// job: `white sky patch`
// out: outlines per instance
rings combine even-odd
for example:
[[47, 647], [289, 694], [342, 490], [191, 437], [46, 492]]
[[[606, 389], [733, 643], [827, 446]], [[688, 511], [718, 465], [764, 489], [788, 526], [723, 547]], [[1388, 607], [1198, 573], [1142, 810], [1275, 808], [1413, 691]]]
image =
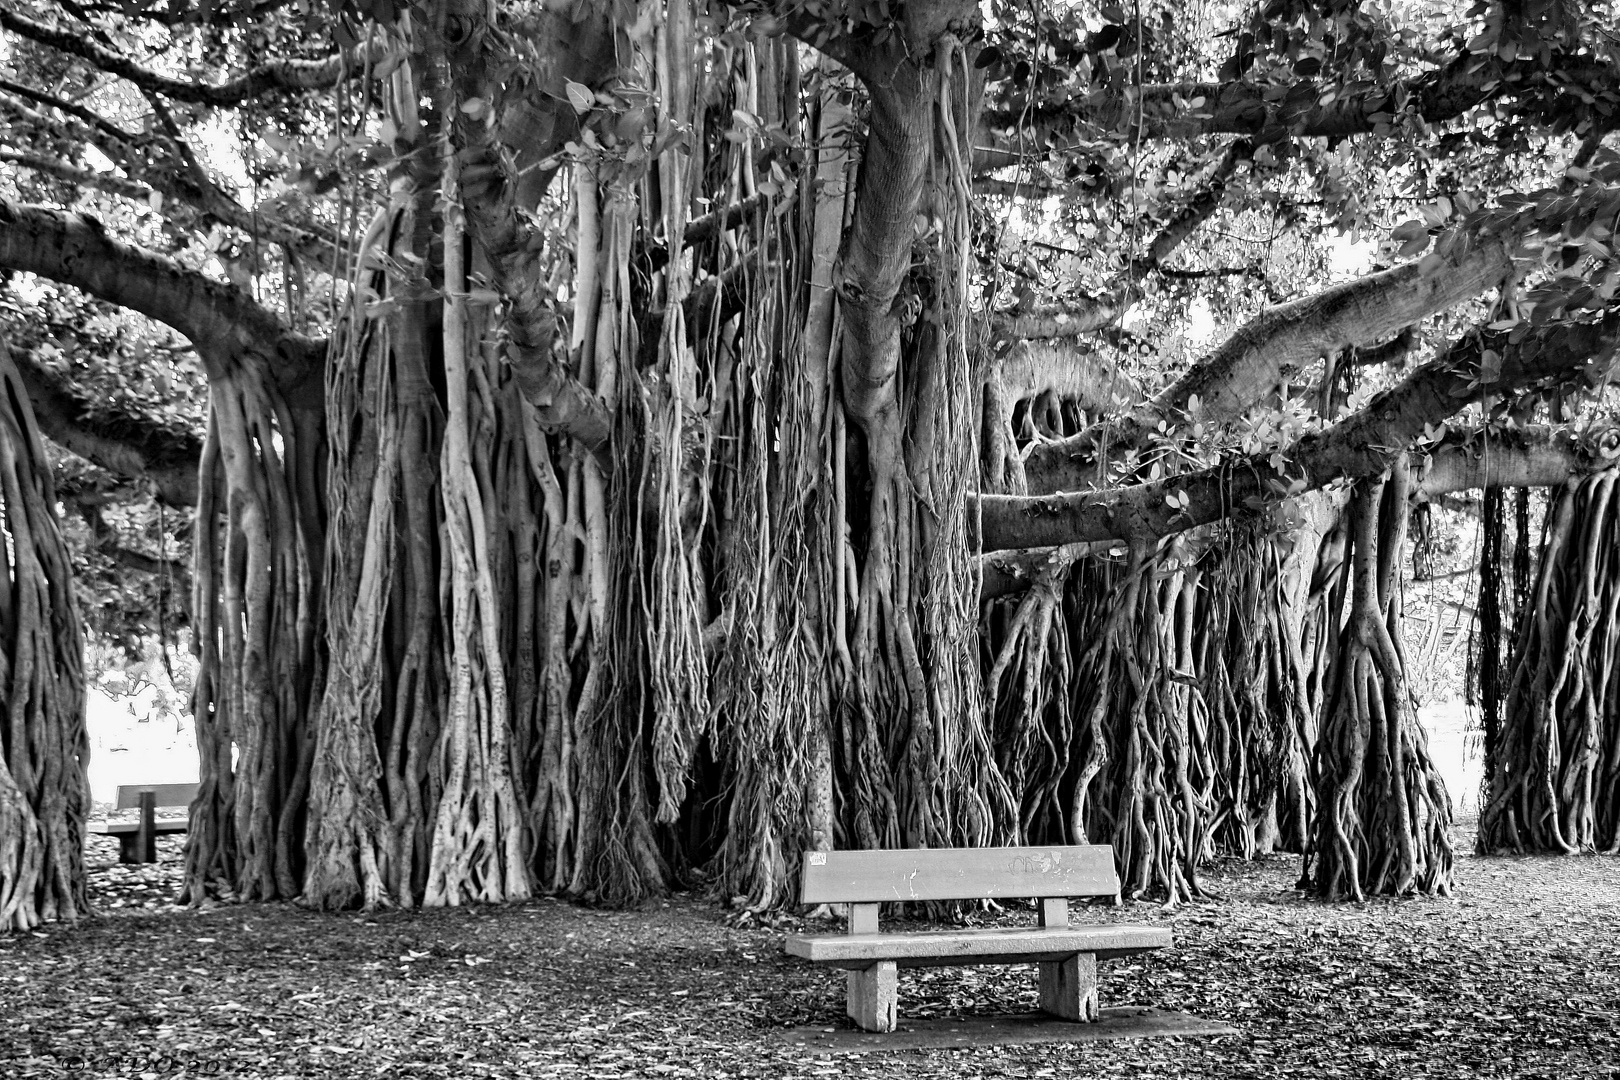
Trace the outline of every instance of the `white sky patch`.
[[114, 172], [116, 168], [115, 164], [98, 148], [93, 145], [84, 145], [83, 150], [85, 164], [93, 171], [107, 173]]
[[1336, 277], [1348, 278], [1362, 276], [1370, 271], [1378, 250], [1378, 242], [1372, 239], [1352, 241], [1348, 235], [1327, 236], [1324, 240], [1327, 250], [1327, 260], [1329, 272]]
[[1184, 332], [1188, 344], [1196, 348], [1201, 348], [1211, 343], [1215, 336], [1216, 329], [1214, 317], [1207, 300], [1202, 297], [1196, 297], [1186, 306], [1187, 322]]
[[238, 132], [222, 122], [216, 117], [202, 127], [196, 136], [203, 147], [203, 155], [216, 174], [239, 193], [246, 191], [251, 187], [245, 157], [242, 152], [242, 142]]
[[18, 274], [11, 280], [11, 292], [26, 304], [35, 304], [44, 297], [46, 290], [40, 279], [34, 274], [30, 272], [23, 272]]

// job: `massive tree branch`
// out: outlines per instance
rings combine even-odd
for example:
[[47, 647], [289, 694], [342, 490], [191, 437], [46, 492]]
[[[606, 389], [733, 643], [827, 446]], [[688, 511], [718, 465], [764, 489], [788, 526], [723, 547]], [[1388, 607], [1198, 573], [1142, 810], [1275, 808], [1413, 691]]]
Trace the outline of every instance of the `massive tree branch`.
[[1228, 147], [1192, 198], [1165, 225], [1152, 240], [1144, 257], [1132, 261], [1098, 297], [1078, 296], [1055, 308], [1005, 312], [994, 317], [992, 325], [995, 336], [1002, 339], [1052, 339], [1086, 335], [1117, 323], [1137, 296], [1136, 285], [1155, 272], [1164, 273], [1170, 256], [1222, 205], [1227, 185], [1240, 163], [1252, 154], [1251, 141], [1241, 138]]
[[1476, 431], [1450, 434], [1431, 452], [1427, 466], [1413, 488], [1419, 494], [1432, 498], [1463, 491], [1495, 487], [1547, 487], [1559, 485], [1573, 477], [1620, 465], [1620, 428], [1606, 427], [1583, 433], [1545, 426], [1504, 432]]
[[[1377, 273], [1263, 311], [1158, 396], [1147, 408], [1114, 424], [1108, 434], [1113, 445], [1131, 445], [1164, 414], [1187, 407], [1195, 394], [1199, 397], [1204, 416], [1215, 421], [1238, 417], [1304, 366], [1347, 347], [1380, 341], [1429, 315], [1468, 299], [1501, 282], [1513, 269], [1506, 242], [1492, 238], [1471, 247], [1439, 269], [1426, 274], [1418, 261]], [[1092, 472], [1091, 456], [1101, 442], [1102, 432], [1094, 430], [1031, 448], [1024, 467], [1032, 491], [1073, 490], [1075, 476]]]
[[1144, 398], [1135, 380], [1097, 352], [1072, 344], [1062, 345], [1041, 341], [1025, 341], [1016, 345], [990, 366], [1009, 403], [1048, 392], [1078, 401], [1084, 409], [1100, 412], [1134, 406]]
[[162, 501], [174, 506], [196, 505], [201, 441], [194, 433], [155, 423], [144, 417], [92, 408], [85, 398], [55, 373], [35, 363], [25, 351], [13, 351], [13, 361], [32, 404], [41, 431], [51, 440], [119, 477], [149, 486]]
[[141, 89], [179, 101], [221, 107], [237, 105], [274, 91], [293, 92], [330, 88], [342, 80], [364, 72], [368, 50], [361, 48], [348, 55], [338, 54], [319, 59], [283, 59], [264, 63], [226, 82], [214, 84], [178, 79], [155, 72], [108, 48], [78, 30], [44, 24], [25, 17], [7, 7], [0, 7], [0, 27], [33, 41], [84, 60], [102, 71], [125, 79]]
[[[1375, 397], [1365, 408], [1328, 429], [1306, 437], [1281, 454], [1244, 456], [1212, 469], [1125, 488], [1079, 494], [1032, 496], [980, 496], [983, 551], [1114, 539], [1149, 541], [1223, 518], [1238, 508], [1260, 509], [1293, 494], [1384, 472], [1430, 426], [1438, 424], [1484, 393], [1501, 394], [1542, 382], [1578, 380], [1594, 386], [1613, 366], [1616, 341], [1620, 339], [1620, 313], [1612, 313], [1601, 322], [1552, 325], [1524, 333], [1515, 341], [1509, 331], [1476, 331], [1451, 346], [1443, 356], [1420, 367], [1397, 386]], [[1481, 360], [1487, 349], [1501, 356], [1497, 378], [1484, 382]]]
[[1129, 307], [1131, 297], [1129, 288], [1116, 288], [1101, 297], [1077, 296], [1058, 306], [1006, 312], [995, 315], [991, 322], [993, 336], [999, 340], [1048, 340], [1077, 337], [1097, 332], [1118, 322]]
[[301, 385], [322, 370], [326, 342], [289, 331], [277, 316], [231, 285], [215, 281], [172, 260], [108, 237], [97, 220], [80, 214], [0, 200], [0, 267], [39, 274], [165, 323], [187, 337], [197, 349], [211, 378], [227, 373], [247, 356], [261, 357], [269, 365], [275, 382], [285, 388]]
[[[136, 147], [129, 135], [109, 126], [110, 131], [68, 121], [54, 126], [64, 128], [72, 137], [96, 146], [124, 170], [125, 176], [82, 168], [30, 150], [0, 151], [0, 158], [59, 179], [138, 201], [150, 201], [154, 192], [266, 242], [284, 246], [316, 267], [329, 268], [337, 264], [335, 239], [323, 230], [288, 223], [275, 214], [247, 208], [222, 189], [198, 167], [176, 170], [153, 163], [149, 147]], [[53, 130], [53, 123], [40, 112], [0, 97], [0, 107], [43, 131]]]
[[[1450, 434], [1430, 451], [1413, 492], [1419, 496], [1438, 500], [1458, 492], [1488, 487], [1554, 487], [1576, 477], [1616, 466], [1620, 461], [1620, 429], [1609, 428], [1579, 436], [1565, 430], [1544, 427], [1509, 433], [1474, 431]], [[1055, 546], [987, 552], [980, 561], [982, 575], [981, 602], [1022, 592], [1043, 577], [1061, 573], [1076, 560], [1110, 551], [1119, 541], [1090, 541]], [[1199, 535], [1191, 530], [1183, 536]]]
[[1591, 97], [1613, 86], [1617, 76], [1610, 63], [1585, 53], [1555, 55], [1549, 64], [1527, 56], [1504, 62], [1494, 54], [1463, 54], [1445, 66], [1396, 83], [1343, 94], [1343, 87], [1309, 79], [1289, 85], [1256, 82], [1156, 84], [1121, 91], [1111, 88], [1064, 101], [1061, 106], [1011, 110], [985, 109], [976, 143], [976, 167], [990, 169], [1015, 164], [1077, 142], [1096, 129], [1150, 139], [1184, 139], [1222, 133], [1249, 136], [1262, 143], [1289, 137], [1343, 137], [1381, 132], [1396, 135], [1402, 132], [1401, 117], [1413, 117], [1430, 124], [1448, 122], [1491, 100], [1517, 99], [1527, 112], [1544, 119], [1563, 113], [1581, 115], [1592, 112]]
[[265, 215], [242, 206], [211, 182], [205, 187], [188, 178], [181, 178], [160, 170], [141, 175], [141, 179], [132, 179], [109, 172], [82, 169], [36, 154], [0, 150], [0, 161], [8, 162], [85, 187], [141, 202], [150, 202], [155, 194], [182, 204], [269, 243], [285, 246], [315, 267], [328, 269], [335, 265], [337, 248], [330, 238], [287, 223], [272, 215]]
[[1159, 395], [1154, 404], [1159, 413], [1185, 408], [1195, 394], [1200, 398], [1205, 415], [1217, 420], [1237, 417], [1276, 388], [1299, 367], [1351, 346], [1376, 342], [1432, 314], [1474, 297], [1503, 281], [1513, 269], [1507, 242], [1491, 239], [1477, 244], [1441, 267], [1425, 273], [1420, 260], [1323, 290], [1317, 294], [1266, 309]]

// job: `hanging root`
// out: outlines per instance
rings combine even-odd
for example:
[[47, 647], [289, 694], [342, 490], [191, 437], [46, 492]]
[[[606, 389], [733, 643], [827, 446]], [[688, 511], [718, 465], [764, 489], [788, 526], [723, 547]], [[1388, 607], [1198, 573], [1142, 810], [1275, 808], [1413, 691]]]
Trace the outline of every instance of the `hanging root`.
[[83, 852], [85, 819], [90, 808], [86, 767], [90, 747], [85, 722], [83, 647], [68, 550], [59, 528], [52, 471], [24, 387], [5, 348], [0, 343], [0, 519], [4, 573], [0, 575], [0, 777], [0, 932], [30, 929], [47, 920], [75, 921], [88, 910]]
[[1452, 804], [1428, 755], [1426, 737], [1417, 722], [1414, 701], [1405, 682], [1405, 658], [1401, 649], [1401, 563], [1408, 513], [1410, 474], [1403, 457], [1389, 478], [1359, 484], [1350, 511], [1348, 612], [1337, 640], [1321, 734], [1315, 758], [1318, 810], [1311, 855], [1315, 865], [1313, 890], [1324, 899], [1364, 899], [1367, 895], [1450, 894], [1454, 857], [1448, 837]]
[[1200, 574], [1178, 541], [1161, 553], [1137, 546], [1124, 570], [1075, 574], [1070, 595], [1099, 590], [1089, 608], [1095, 621], [1071, 631], [1071, 639], [1082, 644], [1075, 661], [1077, 712], [1087, 718], [1078, 731], [1069, 817], [1074, 842], [1110, 842], [1114, 848], [1123, 895], [1132, 898], [1154, 894], [1170, 905], [1206, 895], [1196, 876], [1199, 863], [1210, 855], [1214, 784], [1207, 708], [1194, 671], [1195, 600]]
[[1549, 509], [1538, 574], [1520, 619], [1511, 655], [1503, 714], [1479, 830], [1479, 850], [1552, 853], [1620, 852], [1620, 503], [1614, 492], [1620, 473], [1610, 471], [1585, 478], [1560, 492]]

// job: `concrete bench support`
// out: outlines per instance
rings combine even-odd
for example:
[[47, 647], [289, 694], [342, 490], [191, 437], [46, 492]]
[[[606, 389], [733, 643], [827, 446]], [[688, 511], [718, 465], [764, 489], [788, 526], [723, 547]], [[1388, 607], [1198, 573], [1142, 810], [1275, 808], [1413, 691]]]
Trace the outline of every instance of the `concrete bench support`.
[[1095, 954], [1083, 953], [1063, 960], [1039, 963], [1039, 1003], [1042, 1011], [1076, 1022], [1093, 1022], [1099, 1017], [1096, 959]]
[[847, 972], [847, 1013], [858, 1026], [867, 1031], [888, 1033], [895, 1031], [897, 1020], [898, 990], [898, 967], [894, 961], [881, 961], [864, 970]]

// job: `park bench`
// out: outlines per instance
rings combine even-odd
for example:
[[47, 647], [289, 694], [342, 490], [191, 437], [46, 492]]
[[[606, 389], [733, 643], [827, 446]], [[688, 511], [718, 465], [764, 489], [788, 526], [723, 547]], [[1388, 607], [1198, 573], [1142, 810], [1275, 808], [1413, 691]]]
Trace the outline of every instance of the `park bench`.
[[[1117, 897], [1119, 886], [1110, 846], [1084, 846], [812, 852], [805, 855], [801, 900], [806, 905], [849, 904], [848, 928], [845, 934], [795, 934], [788, 937], [785, 951], [819, 965], [847, 969], [847, 1013], [861, 1029], [891, 1033], [896, 1027], [898, 967], [1037, 963], [1041, 1010], [1075, 1022], [1098, 1019], [1096, 961], [1167, 947], [1173, 942], [1168, 927], [1108, 924], [1071, 926], [1068, 921], [1069, 897]], [[1002, 900], [1028, 897], [1038, 902], [1039, 926], [1026, 928], [957, 929], [914, 932], [879, 932], [879, 903], [961, 900]]]
[[156, 861], [156, 835], [187, 832], [189, 822], [188, 817], [157, 819], [156, 812], [158, 807], [188, 807], [198, 793], [199, 785], [195, 783], [120, 785], [116, 793], [117, 810], [139, 809], [139, 819], [134, 822], [102, 822], [89, 825], [88, 832], [117, 837], [120, 843], [120, 863], [148, 863]]

